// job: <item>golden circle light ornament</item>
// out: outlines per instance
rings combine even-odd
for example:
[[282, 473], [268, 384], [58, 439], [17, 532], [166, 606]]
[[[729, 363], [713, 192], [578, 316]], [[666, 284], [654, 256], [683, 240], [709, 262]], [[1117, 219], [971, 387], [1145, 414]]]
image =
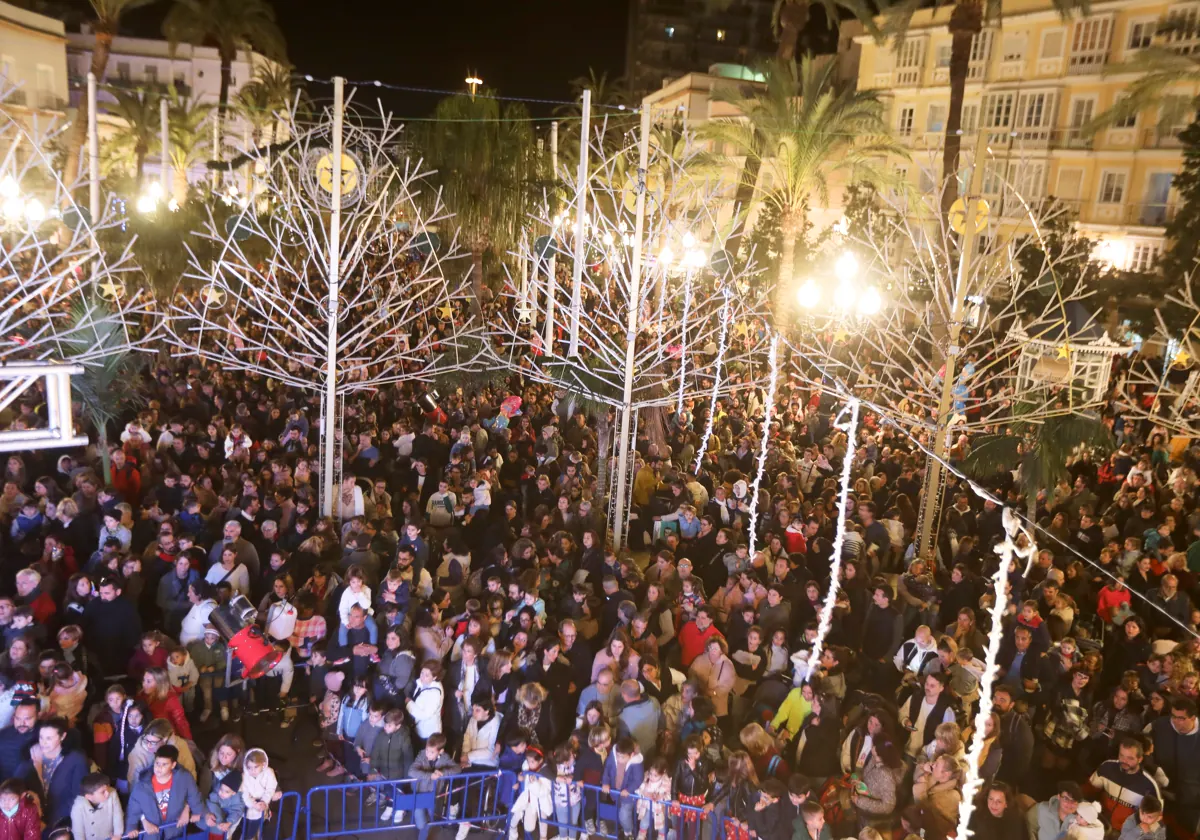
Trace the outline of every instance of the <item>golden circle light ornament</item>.
[[[332, 151], [322, 148], [312, 150], [305, 155], [302, 169], [304, 183], [310, 195], [326, 208], [332, 208], [334, 181], [334, 161]], [[363, 196], [365, 184], [364, 172], [361, 162], [352, 152], [343, 151], [341, 157], [341, 206], [345, 208], [358, 202]]]
[[219, 308], [224, 305], [226, 298], [226, 290], [213, 284], [209, 284], [202, 289], [200, 293], [201, 300], [206, 308]]
[[[948, 215], [948, 219], [951, 229], [956, 233], [963, 234], [967, 226], [967, 214], [964, 199], [960, 197], [952, 204]], [[987, 224], [990, 212], [990, 208], [987, 201], [983, 199], [976, 200], [974, 216], [971, 226], [971, 234], [980, 232]]]

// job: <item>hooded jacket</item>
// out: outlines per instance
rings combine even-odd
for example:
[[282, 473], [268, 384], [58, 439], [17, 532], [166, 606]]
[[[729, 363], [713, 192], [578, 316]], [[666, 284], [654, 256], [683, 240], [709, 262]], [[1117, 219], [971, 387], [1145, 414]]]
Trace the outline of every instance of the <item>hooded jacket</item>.
[[[36, 798], [33, 794], [26, 792], [20, 798], [17, 811], [11, 818], [0, 812], [0, 840], [39, 840], [41, 832], [41, 825], [40, 814]], [[84, 840], [83, 835], [77, 835], [78, 840]]]
[[616, 795], [623, 791], [634, 795], [640, 787], [644, 779], [644, 771], [643, 756], [639, 750], [635, 751], [626, 764], [621, 786], [616, 785], [617, 763], [616, 749], [612, 749], [605, 762], [601, 785], [608, 785]]

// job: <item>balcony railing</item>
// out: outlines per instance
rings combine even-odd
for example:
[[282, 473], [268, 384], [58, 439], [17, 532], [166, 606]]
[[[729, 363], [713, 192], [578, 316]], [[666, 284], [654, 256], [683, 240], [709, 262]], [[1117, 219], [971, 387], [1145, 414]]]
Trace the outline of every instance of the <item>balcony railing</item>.
[[32, 95], [32, 101], [33, 107], [44, 110], [51, 110], [62, 111], [66, 110], [67, 104], [67, 100], [52, 92], [44, 91], [35, 91]]
[[1066, 209], [1079, 222], [1101, 224], [1120, 224], [1145, 227], [1163, 227], [1173, 221], [1178, 210], [1178, 205], [1172, 202], [1154, 203], [1114, 203], [1089, 200], [1055, 198], [1056, 205]]
[[1181, 147], [1182, 143], [1178, 135], [1179, 129], [1161, 129], [1153, 128], [1144, 130], [1142, 138], [1142, 148], [1159, 149], [1176, 149]]
[[1163, 227], [1174, 220], [1178, 208], [1175, 203], [1148, 203], [1127, 205], [1125, 219], [1126, 224], [1153, 227]]

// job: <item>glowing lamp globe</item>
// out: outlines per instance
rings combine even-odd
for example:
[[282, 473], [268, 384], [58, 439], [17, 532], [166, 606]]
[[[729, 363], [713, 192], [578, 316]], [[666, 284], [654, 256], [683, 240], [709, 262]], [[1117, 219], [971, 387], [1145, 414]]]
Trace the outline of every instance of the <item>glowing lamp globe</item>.
[[796, 300], [798, 305], [802, 308], [808, 310], [814, 309], [820, 303], [821, 292], [819, 286], [810, 279], [796, 289]]

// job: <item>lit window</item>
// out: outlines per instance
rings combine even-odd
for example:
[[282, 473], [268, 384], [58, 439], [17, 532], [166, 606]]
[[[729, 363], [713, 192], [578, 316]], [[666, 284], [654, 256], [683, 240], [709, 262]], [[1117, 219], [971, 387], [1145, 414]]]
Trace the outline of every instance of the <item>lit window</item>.
[[915, 108], [910, 106], [900, 109], [898, 125], [898, 134], [903, 137], [911, 136], [915, 117]]
[[1126, 179], [1126, 173], [1108, 171], [1103, 173], [1098, 200], [1103, 204], [1119, 204], [1123, 201]]
[[673, 38], [675, 31], [675, 26], [665, 26], [665, 33], [668, 38]]
[[724, 42], [726, 39], [726, 30], [722, 29], [718, 29], [716, 33], [717, 40], [720, 42]]

